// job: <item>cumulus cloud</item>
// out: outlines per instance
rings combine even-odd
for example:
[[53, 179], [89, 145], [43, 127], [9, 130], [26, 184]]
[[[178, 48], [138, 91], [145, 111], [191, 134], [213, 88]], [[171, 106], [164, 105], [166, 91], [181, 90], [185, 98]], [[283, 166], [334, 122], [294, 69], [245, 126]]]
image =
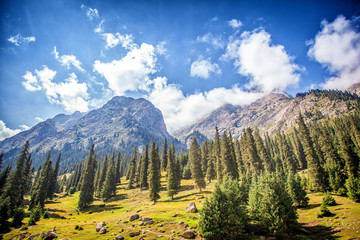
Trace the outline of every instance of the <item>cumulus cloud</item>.
[[119, 33], [114, 33], [116, 34], [110, 33], [101, 33], [101, 36], [106, 40], [106, 44], [105, 48], [113, 48], [120, 44], [121, 44], [122, 47], [126, 49], [134, 49], [137, 45], [134, 43], [132, 34], [125, 34], [123, 35]]
[[360, 34], [353, 25], [360, 20], [360, 18], [354, 18], [353, 20], [349, 20], [340, 14], [331, 24], [324, 20], [321, 24], [322, 30], [318, 32], [313, 41], [309, 42], [310, 48], [307, 55], [320, 63], [328, 69], [334, 76], [330, 78], [320, 86], [327, 89], [339, 89], [344, 90], [351, 86], [351, 85], [360, 81]]
[[[38, 91], [43, 90], [48, 98], [49, 102], [57, 104], [63, 105], [66, 111], [70, 112], [79, 111], [84, 112], [88, 111], [88, 104], [87, 100], [89, 96], [87, 92], [88, 87], [87, 87], [86, 83], [78, 83], [77, 77], [75, 73], [71, 73], [69, 77], [63, 82], [57, 83], [53, 81], [57, 71], [50, 70], [47, 66], [43, 66], [43, 69], [39, 70], [35, 70], [35, 73], [28, 72], [22, 77], [26, 80], [22, 82], [22, 84], [26, 90], [33, 91]], [[38, 118], [37, 120], [41, 121], [42, 119]]]
[[35, 121], [36, 120], [39, 122], [43, 122], [45, 120], [40, 117], [35, 117]]
[[30, 127], [24, 124], [19, 126], [21, 127], [20, 128], [24, 131], [31, 129], [30, 128]]
[[191, 76], [193, 77], [197, 77], [206, 79], [209, 78], [212, 73], [217, 74], [217, 75], [221, 74], [221, 70], [218, 65], [219, 64], [213, 63], [211, 63], [210, 58], [208, 59], [203, 59], [199, 58], [199, 59], [193, 62], [191, 66], [190, 73]]
[[5, 139], [13, 136], [17, 134], [22, 131], [19, 129], [13, 130], [9, 128], [7, 128], [5, 123], [1, 120], [0, 121], [0, 141], [4, 140]]
[[86, 14], [89, 18], [91, 20], [95, 18], [99, 18], [99, 14], [97, 9], [93, 8], [95, 9], [85, 6], [83, 3], [81, 6], [81, 9], [84, 9], [86, 12]]
[[68, 69], [70, 69], [71, 65], [72, 65], [78, 69], [83, 72], [85, 72], [85, 71], [81, 66], [81, 62], [75, 57], [77, 56], [71, 55], [63, 55], [60, 57], [59, 58], [59, 53], [57, 50], [56, 46], [54, 46], [52, 53], [57, 60], [64, 66]]
[[243, 25], [241, 21], [236, 19], [231, 19], [233, 20], [228, 21], [229, 26], [230, 26], [235, 29], [239, 28]]
[[20, 34], [18, 34], [14, 36], [10, 36], [8, 39], [8, 41], [12, 43], [16, 46], [19, 46], [27, 44], [31, 42], [35, 42], [36, 41], [36, 37], [34, 36], [24, 37]]
[[198, 36], [196, 40], [198, 42], [206, 43], [211, 44], [215, 48], [219, 49], [223, 49], [225, 47], [225, 43], [221, 36], [215, 36], [211, 33], [207, 33], [202, 36]]
[[165, 48], [166, 43], [167, 42], [163, 41], [161, 42], [156, 46], [156, 50], [159, 55], [166, 55], [167, 51], [166, 46]]
[[100, 74], [106, 79], [109, 84], [109, 87], [118, 95], [123, 95], [127, 91], [147, 90], [150, 81], [149, 74], [152, 74], [156, 72], [156, 62], [157, 60], [154, 46], [144, 43], [139, 47], [136, 47], [128, 52], [126, 56], [119, 60], [114, 60], [108, 63], [103, 63], [98, 60], [96, 60], [93, 66], [94, 70]]
[[159, 77], [153, 80], [153, 89], [149, 94], [147, 98], [158, 108], [162, 111], [166, 125], [169, 131], [172, 132], [188, 125], [199, 119], [205, 115], [226, 103], [237, 105], [241, 104], [249, 104], [262, 96], [262, 93], [257, 93], [245, 92], [236, 85], [229, 89], [225, 88], [216, 88], [209, 91], [196, 93], [185, 96], [178, 85], [167, 83], [167, 78], [163, 77]]
[[250, 81], [246, 86], [248, 88], [258, 88], [266, 92], [270, 92], [274, 89], [284, 89], [289, 86], [293, 86], [298, 84], [300, 77], [299, 73], [302, 69], [298, 65], [293, 63], [293, 57], [290, 57], [282, 45], [275, 45], [271, 43], [270, 34], [262, 30], [257, 30], [252, 32], [245, 32], [241, 34], [240, 38], [231, 39], [226, 50], [226, 54], [221, 58], [234, 60], [234, 66], [239, 74], [249, 77]]

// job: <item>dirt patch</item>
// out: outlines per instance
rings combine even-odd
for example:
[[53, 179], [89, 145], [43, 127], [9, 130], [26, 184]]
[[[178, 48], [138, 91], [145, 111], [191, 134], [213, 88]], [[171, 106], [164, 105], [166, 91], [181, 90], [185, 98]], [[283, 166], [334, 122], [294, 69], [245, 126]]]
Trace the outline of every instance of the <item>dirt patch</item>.
[[306, 227], [314, 227], [318, 226], [318, 224], [322, 221], [318, 220], [316, 220], [312, 222], [307, 224], [308, 225], [303, 226]]

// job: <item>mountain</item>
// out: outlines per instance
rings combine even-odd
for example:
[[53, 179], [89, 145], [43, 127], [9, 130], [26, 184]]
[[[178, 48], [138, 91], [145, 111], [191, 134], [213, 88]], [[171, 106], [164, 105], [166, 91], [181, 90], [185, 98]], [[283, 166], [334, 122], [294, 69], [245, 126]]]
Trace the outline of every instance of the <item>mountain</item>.
[[[161, 145], [165, 137], [170, 141], [174, 139], [167, 131], [162, 114], [152, 103], [144, 99], [135, 99], [127, 97], [115, 97], [100, 108], [92, 111], [85, 114], [77, 112], [71, 115], [60, 114], [52, 118], [40, 123], [28, 130], [0, 142], [0, 151], [4, 152], [5, 164], [13, 162], [21, 148], [28, 139], [30, 142], [30, 149], [36, 168], [43, 160], [47, 152], [52, 149], [52, 156], [55, 158], [57, 154], [61, 152], [62, 156], [62, 166], [72, 166], [76, 163], [85, 158], [88, 151], [91, 145], [95, 143], [95, 149], [99, 155], [110, 154], [114, 151], [120, 150], [124, 153], [130, 153], [136, 144], [141, 151], [143, 146], [152, 140]], [[183, 147], [180, 143], [175, 141], [177, 147]]]
[[345, 92], [333, 90], [312, 90], [307, 93], [298, 94], [294, 98], [287, 94], [282, 92], [273, 92], [261, 98], [247, 106], [235, 106], [230, 104], [226, 104], [217, 109], [193, 124], [174, 132], [172, 135], [187, 145], [189, 144], [189, 136], [192, 136], [195, 131], [197, 135], [210, 139], [214, 138], [216, 125], [221, 133], [226, 130], [231, 132], [234, 138], [239, 138], [245, 128], [249, 127], [256, 128], [263, 131], [267, 131], [271, 135], [275, 133], [279, 130], [285, 131], [296, 123], [297, 115], [301, 112], [307, 122], [313, 122], [328, 117], [333, 118], [359, 109], [360, 103], [360, 98], [356, 95], [349, 92]]

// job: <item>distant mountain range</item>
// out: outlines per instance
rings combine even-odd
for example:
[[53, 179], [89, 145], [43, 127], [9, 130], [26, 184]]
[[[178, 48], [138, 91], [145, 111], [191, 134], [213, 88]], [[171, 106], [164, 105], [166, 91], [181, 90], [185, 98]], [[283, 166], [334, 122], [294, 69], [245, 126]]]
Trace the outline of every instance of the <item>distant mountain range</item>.
[[71, 115], [60, 114], [36, 125], [30, 129], [0, 142], [0, 152], [3, 151], [5, 160], [4, 164], [15, 161], [16, 157], [26, 140], [30, 141], [31, 151], [35, 167], [39, 166], [45, 157], [46, 153], [51, 149], [54, 159], [60, 151], [62, 155], [62, 166], [67, 167], [73, 165], [86, 157], [86, 155], [92, 144], [95, 144], [95, 149], [100, 156], [104, 154], [110, 154], [114, 151], [120, 150], [124, 153], [130, 153], [136, 144], [141, 151], [144, 145], [153, 140], [161, 146], [165, 138], [170, 142], [174, 140], [178, 148], [184, 148], [184, 146], [174, 139], [167, 131], [162, 114], [152, 103], [142, 98], [138, 99], [116, 96], [100, 108], [86, 113], [75, 112]]

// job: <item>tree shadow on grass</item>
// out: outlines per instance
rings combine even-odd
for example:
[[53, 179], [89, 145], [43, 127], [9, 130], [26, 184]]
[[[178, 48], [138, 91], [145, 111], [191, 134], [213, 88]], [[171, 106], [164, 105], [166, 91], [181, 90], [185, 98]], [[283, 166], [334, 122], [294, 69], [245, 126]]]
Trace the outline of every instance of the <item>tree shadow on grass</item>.
[[316, 208], [320, 206], [322, 204], [309, 204], [308, 206], [304, 207], [297, 207], [300, 209], [304, 210], [308, 210]]
[[338, 239], [341, 237], [337, 236], [334, 236], [334, 234], [341, 231], [343, 227], [334, 227], [336, 228], [326, 226], [322, 226], [317, 224], [317, 221], [313, 221], [314, 224], [310, 223], [306, 225], [303, 224], [299, 226], [296, 232], [298, 236], [302, 236], [302, 237], [306, 236], [307, 238], [319, 240], [322, 239]]
[[86, 210], [82, 211], [85, 213], [89, 213], [88, 214], [100, 212], [107, 211], [111, 211], [116, 210], [122, 208], [119, 204], [113, 204], [105, 203], [107, 204], [93, 205], [89, 206]]

